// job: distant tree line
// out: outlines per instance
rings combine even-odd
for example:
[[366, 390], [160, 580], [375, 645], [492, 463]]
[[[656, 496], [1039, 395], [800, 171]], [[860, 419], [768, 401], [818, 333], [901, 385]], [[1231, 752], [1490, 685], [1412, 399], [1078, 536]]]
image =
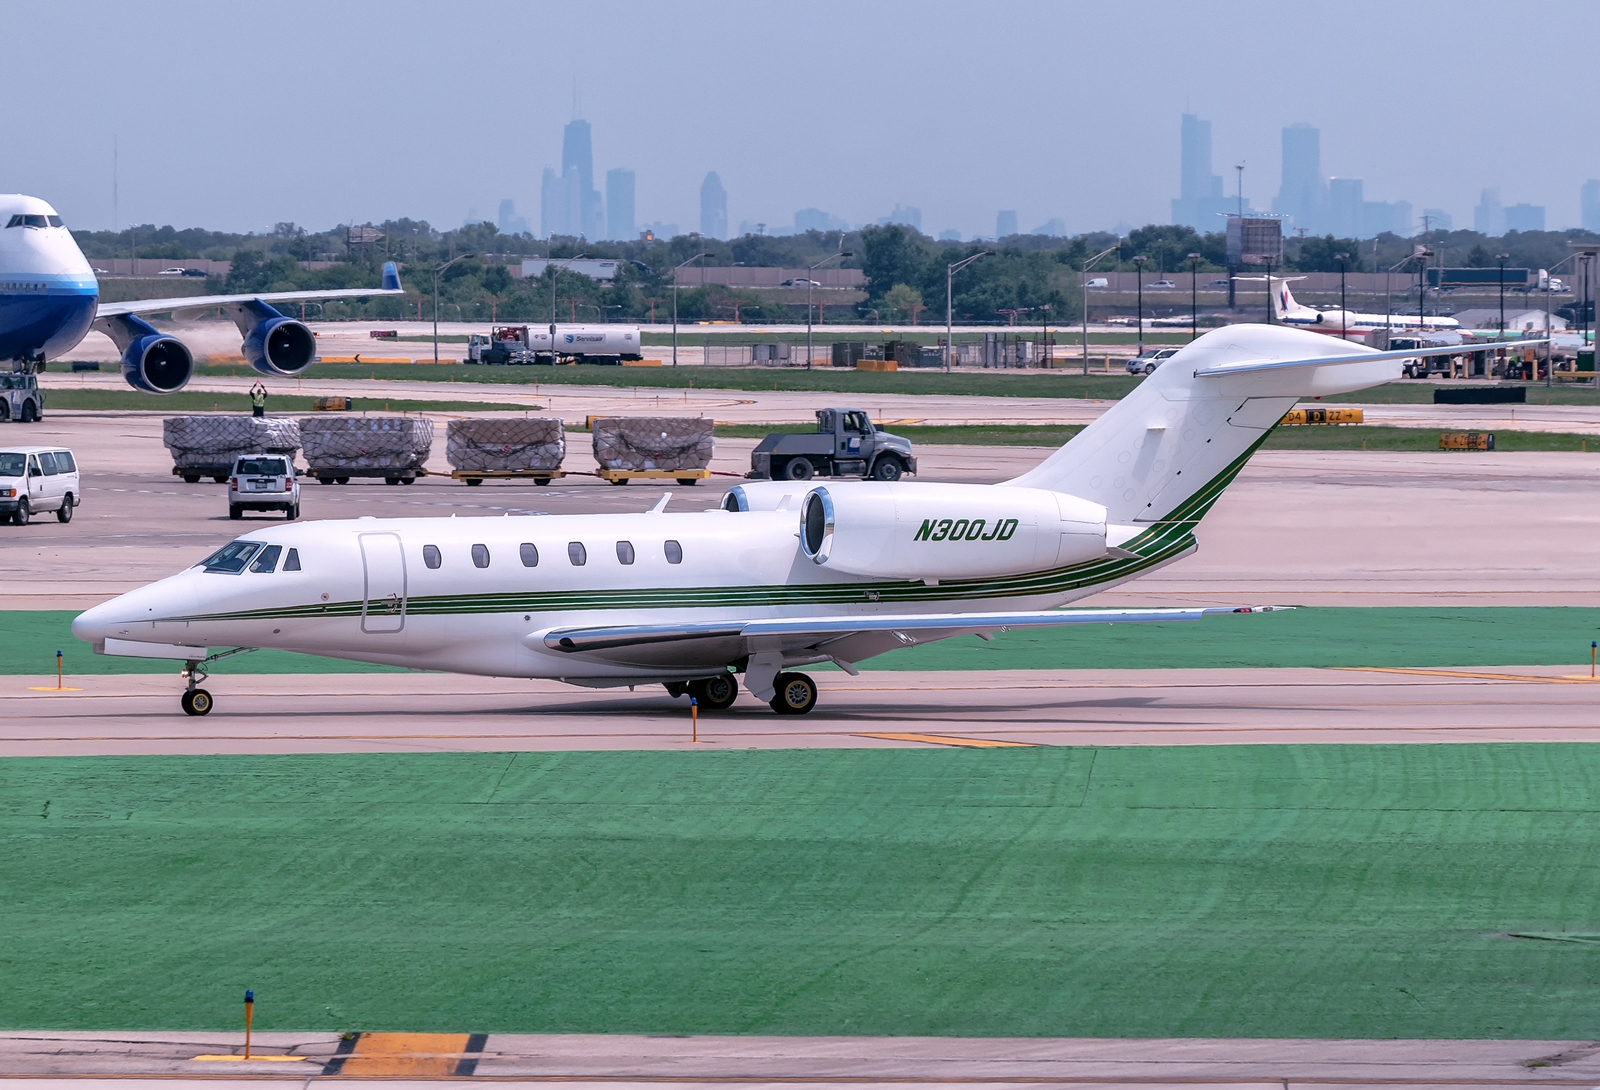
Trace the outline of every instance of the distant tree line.
[[[440, 275], [440, 317], [444, 320], [549, 322], [553, 305], [557, 321], [665, 321], [671, 317], [673, 267], [709, 250], [703, 264], [805, 269], [846, 250], [853, 256], [828, 262], [828, 268], [860, 268], [867, 279], [868, 300], [854, 309], [829, 305], [823, 317], [835, 321], [944, 323], [946, 266], [988, 251], [952, 278], [951, 308], [956, 322], [1032, 325], [1079, 320], [1083, 262], [1104, 250], [1114, 249], [1090, 272], [1129, 271], [1138, 256], [1151, 279], [1195, 268], [1204, 274], [1226, 268], [1225, 236], [1220, 232], [1201, 234], [1185, 226], [1147, 225], [1122, 238], [1102, 231], [1068, 238], [1027, 234], [973, 244], [932, 239], [905, 225], [876, 226], [853, 232], [810, 232], [786, 236], [748, 235], [725, 242], [692, 235], [616, 242], [502, 233], [487, 221], [444, 232], [421, 220], [399, 219], [376, 225], [380, 241], [349, 246], [346, 227], [314, 233], [292, 223], [279, 223], [269, 234], [244, 234], [141, 225], [118, 232], [74, 232], [90, 260], [134, 256], [174, 261], [203, 258], [233, 262], [227, 278], [210, 277], [207, 290], [237, 292], [331, 289], [376, 284], [384, 260], [400, 262], [407, 295], [311, 306], [310, 317], [392, 319], [432, 317], [432, 269], [466, 253]], [[1494, 239], [1470, 231], [1432, 232], [1425, 241], [1450, 266], [1492, 267], [1503, 252], [1508, 267], [1549, 268], [1569, 255], [1568, 242], [1595, 237], [1574, 231], [1515, 232]], [[1407, 258], [1420, 240], [1387, 234], [1366, 240], [1314, 237], [1285, 239], [1284, 271], [1339, 271], [1341, 253], [1350, 272], [1382, 270]], [[757, 291], [710, 286], [678, 291], [679, 321], [730, 320], [758, 323], [804, 320], [805, 306], [778, 302]], [[563, 258], [582, 255], [619, 261], [618, 277], [609, 285], [566, 270], [548, 270], [536, 279], [515, 278], [507, 269], [529, 256]], [[301, 263], [332, 263], [314, 270]]]

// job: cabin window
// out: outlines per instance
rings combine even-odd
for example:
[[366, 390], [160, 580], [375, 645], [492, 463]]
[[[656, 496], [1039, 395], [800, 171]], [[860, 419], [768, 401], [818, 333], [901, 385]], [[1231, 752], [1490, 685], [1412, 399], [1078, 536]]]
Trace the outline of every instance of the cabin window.
[[480, 569], [489, 567], [490, 562], [490, 555], [487, 546], [482, 544], [474, 544], [471, 549], [471, 553], [473, 564]]
[[250, 571], [254, 573], [269, 574], [275, 571], [277, 563], [282, 551], [282, 547], [277, 545], [270, 545], [265, 547], [250, 566]]
[[616, 541], [616, 552], [619, 562], [624, 565], [632, 565], [635, 561], [635, 550], [631, 543], [627, 541]]
[[209, 573], [236, 574], [243, 571], [246, 565], [262, 547], [259, 543], [235, 541], [227, 544], [202, 562], [201, 566]]
[[442, 560], [441, 553], [437, 546], [431, 544], [423, 546], [422, 553], [423, 559], [425, 566], [429, 569], [437, 569], [441, 566]]
[[574, 566], [582, 566], [586, 564], [586, 550], [584, 546], [581, 542], [570, 542], [568, 546], [569, 561]]
[[664, 553], [669, 564], [681, 564], [683, 557], [683, 551], [680, 543], [675, 540], [668, 540], [664, 542]]
[[71, 454], [66, 451], [59, 451], [55, 453], [55, 458], [60, 472], [65, 473], [73, 473], [78, 470]]
[[293, 571], [297, 572], [302, 570], [297, 548], [289, 548], [287, 556], [283, 568], [284, 572]]
[[44, 452], [39, 455], [39, 462], [44, 475], [51, 476], [58, 475], [59, 472], [55, 455], [49, 452]]
[[519, 547], [519, 554], [522, 565], [530, 568], [538, 566], [539, 556], [535, 544], [523, 542]]

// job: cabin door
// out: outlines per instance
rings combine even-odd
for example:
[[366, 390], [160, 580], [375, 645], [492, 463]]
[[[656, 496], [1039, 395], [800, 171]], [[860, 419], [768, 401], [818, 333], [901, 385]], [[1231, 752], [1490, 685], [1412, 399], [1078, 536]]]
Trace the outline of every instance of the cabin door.
[[406, 611], [406, 572], [400, 538], [396, 533], [360, 533], [359, 540], [364, 564], [364, 597], [361, 628], [366, 633], [394, 633], [403, 630]]

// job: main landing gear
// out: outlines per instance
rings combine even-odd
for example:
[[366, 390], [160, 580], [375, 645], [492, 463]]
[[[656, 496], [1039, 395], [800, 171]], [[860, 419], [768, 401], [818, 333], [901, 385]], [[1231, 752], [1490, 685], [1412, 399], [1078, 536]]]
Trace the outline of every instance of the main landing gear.
[[[738, 680], [733, 674], [722, 674], [685, 683], [670, 683], [666, 685], [668, 693], [675, 697], [687, 695], [695, 699], [700, 708], [709, 712], [726, 710], [734, 704], [738, 693]], [[768, 704], [780, 715], [803, 715], [809, 713], [817, 702], [818, 690], [814, 681], [807, 674], [778, 673], [773, 681], [774, 695]]]

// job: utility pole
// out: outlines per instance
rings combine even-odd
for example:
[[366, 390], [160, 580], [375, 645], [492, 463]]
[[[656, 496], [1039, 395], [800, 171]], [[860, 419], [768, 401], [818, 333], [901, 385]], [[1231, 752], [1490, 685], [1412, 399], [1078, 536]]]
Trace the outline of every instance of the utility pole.
[[[812, 370], [813, 352], [812, 309], [812, 292], [814, 284], [814, 277], [810, 274], [825, 264], [834, 260], [852, 257], [854, 253], [842, 250], [808, 267], [807, 274], [807, 345], [806, 370]], [[915, 324], [915, 311], [913, 311], [913, 324]], [[843, 234], [841, 233], [840, 240], [842, 245]]]
[[1349, 255], [1342, 252], [1335, 255], [1340, 264], [1341, 282], [1341, 340], [1347, 340], [1348, 331], [1347, 327], [1346, 284], [1346, 272]]
[[439, 364], [438, 335], [438, 319], [439, 297], [438, 283], [440, 273], [456, 262], [477, 256], [469, 253], [458, 256], [433, 269], [433, 345], [434, 363]]
[[1189, 253], [1187, 256], [1191, 263], [1191, 342], [1197, 338], [1197, 263], [1201, 256], [1199, 253]]
[[980, 258], [989, 255], [990, 251], [981, 251], [958, 262], [947, 264], [947, 330], [945, 360], [945, 369], [948, 374], [952, 368], [953, 344], [952, 340], [953, 326], [953, 275]]
[[1138, 254], [1131, 259], [1136, 268], [1137, 284], [1137, 320], [1138, 324], [1137, 347], [1137, 356], [1144, 356], [1144, 346], [1143, 335], [1144, 331], [1142, 305], [1142, 269], [1148, 258]]
[[[678, 366], [677, 350], [678, 346], [678, 282], [677, 271], [682, 268], [702, 258], [712, 256], [710, 252], [701, 252], [673, 268], [673, 297], [672, 364], [674, 368]], [[554, 346], [554, 328], [552, 324], [552, 350]]]
[[1084, 378], [1089, 375], [1089, 362], [1087, 324], [1087, 290], [1088, 272], [1101, 260], [1120, 249], [1120, 239], [1118, 244], [1110, 247], [1084, 262], [1081, 278], [1082, 305], [1081, 326], [1082, 371]]

